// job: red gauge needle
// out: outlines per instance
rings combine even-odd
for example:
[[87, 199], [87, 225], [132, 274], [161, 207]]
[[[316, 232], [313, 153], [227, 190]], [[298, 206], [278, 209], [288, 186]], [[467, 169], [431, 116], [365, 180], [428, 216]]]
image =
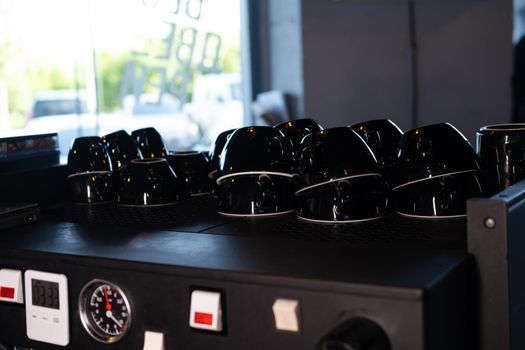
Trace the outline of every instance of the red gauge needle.
[[107, 293], [107, 289], [105, 288], [103, 289], [106, 302], [105, 309], [108, 311], [112, 310], [112, 306], [110, 302], [109, 301], [108, 295]]

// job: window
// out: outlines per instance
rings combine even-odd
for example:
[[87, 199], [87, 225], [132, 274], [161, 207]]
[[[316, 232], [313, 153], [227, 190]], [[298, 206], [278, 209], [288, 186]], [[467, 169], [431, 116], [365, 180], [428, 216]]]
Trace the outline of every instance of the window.
[[47, 0], [7, 0], [0, 2], [0, 123], [2, 135], [58, 131], [61, 153], [64, 160], [72, 140], [77, 136], [102, 135], [120, 129], [130, 131], [152, 125], [160, 132], [171, 150], [206, 149], [220, 131], [243, 125], [243, 108], [241, 82], [240, 33], [240, 0]]

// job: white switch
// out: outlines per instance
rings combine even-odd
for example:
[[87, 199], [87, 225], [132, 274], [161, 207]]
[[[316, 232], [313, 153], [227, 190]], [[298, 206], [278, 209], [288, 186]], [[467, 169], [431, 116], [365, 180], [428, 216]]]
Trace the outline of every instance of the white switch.
[[164, 341], [164, 335], [165, 334], [156, 332], [146, 331], [145, 334], [145, 338], [143, 350], [165, 350]]
[[17, 270], [7, 269], [0, 269], [0, 301], [4, 301], [23, 304], [24, 300], [23, 296], [22, 281], [22, 275], [21, 271]]
[[293, 332], [300, 332], [299, 318], [300, 320], [300, 309], [298, 300], [284, 299], [277, 299], [273, 304], [272, 309], [274, 314], [275, 322], [275, 326], [277, 330]]
[[218, 332], [222, 332], [222, 317], [221, 294], [217, 292], [194, 290], [191, 295], [190, 319], [189, 321], [190, 327], [200, 329]]

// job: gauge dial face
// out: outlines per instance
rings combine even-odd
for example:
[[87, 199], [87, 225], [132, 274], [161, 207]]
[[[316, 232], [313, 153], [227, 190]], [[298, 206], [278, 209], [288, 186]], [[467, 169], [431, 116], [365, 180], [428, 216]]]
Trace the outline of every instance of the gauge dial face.
[[95, 339], [104, 343], [113, 343], [121, 339], [128, 331], [131, 325], [132, 315], [130, 305], [127, 297], [120, 287], [110, 282], [102, 280], [93, 280], [86, 285], [82, 290], [79, 299], [79, 310], [82, 323], [87, 332]]

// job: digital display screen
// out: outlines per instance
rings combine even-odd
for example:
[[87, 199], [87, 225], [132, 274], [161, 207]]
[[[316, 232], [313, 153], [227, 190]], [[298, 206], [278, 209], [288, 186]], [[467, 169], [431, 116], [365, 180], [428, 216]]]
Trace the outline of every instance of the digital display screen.
[[32, 305], [43, 307], [55, 309], [59, 309], [59, 284], [54, 282], [32, 279]]

